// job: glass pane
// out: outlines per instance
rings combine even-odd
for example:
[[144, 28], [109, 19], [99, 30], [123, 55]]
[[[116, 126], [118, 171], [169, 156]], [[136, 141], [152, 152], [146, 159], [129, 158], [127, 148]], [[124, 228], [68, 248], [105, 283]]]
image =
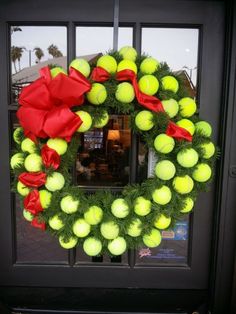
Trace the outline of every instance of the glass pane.
[[16, 197], [15, 209], [16, 229], [16, 254], [17, 262], [23, 263], [21, 262], [38, 263], [52, 263], [56, 264], [67, 263], [68, 259], [68, 251], [60, 247], [59, 243], [57, 238], [44, 231], [42, 231], [30, 225], [30, 223], [24, 219], [23, 214], [23, 210], [20, 204], [20, 201], [18, 197]]
[[142, 52], [147, 54], [155, 58], [161, 62], [167, 62], [167, 63], [173, 71], [181, 71], [187, 73], [188, 76], [192, 84], [196, 87], [197, 75], [198, 47], [199, 29], [168, 28], [142, 28]]
[[[112, 50], [113, 46], [113, 27], [103, 27], [81, 26], [76, 28], [76, 57], [83, 57], [90, 60], [98, 54], [108, 52], [106, 51]], [[119, 27], [119, 37], [118, 46], [119, 48], [126, 45], [132, 46], [133, 40], [133, 28], [129, 27]]]
[[136, 265], [143, 264], [145, 265], [150, 264], [156, 264], [160, 265], [161, 264], [166, 265], [166, 264], [174, 266], [174, 265], [181, 266], [187, 266], [188, 262], [189, 228], [189, 216], [182, 220], [177, 222], [173, 228], [168, 230], [164, 230], [161, 232], [162, 236], [162, 241], [160, 245], [156, 248], [152, 248], [143, 247], [137, 251], [136, 260]]
[[110, 119], [107, 125], [102, 128], [95, 128], [81, 135], [81, 145], [79, 149], [76, 163], [77, 177], [77, 181], [78, 185], [89, 186], [123, 186], [129, 182], [129, 162], [131, 139], [131, 134], [129, 126], [129, 116], [121, 115], [110, 115]]
[[50, 65], [54, 65], [60, 66], [66, 69], [67, 67], [67, 31], [66, 27], [36, 26], [11, 26], [11, 47], [12, 81], [12, 102], [16, 102], [20, 91], [22, 87], [37, 79], [39, 76], [39, 69], [44, 66]]

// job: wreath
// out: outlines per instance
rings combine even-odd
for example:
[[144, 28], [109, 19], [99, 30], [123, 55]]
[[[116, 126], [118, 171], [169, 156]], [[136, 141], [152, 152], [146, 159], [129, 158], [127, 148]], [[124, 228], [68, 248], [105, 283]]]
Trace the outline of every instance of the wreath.
[[[162, 240], [161, 231], [174, 225], [175, 221], [192, 211], [198, 193], [205, 190], [212, 178], [212, 172], [217, 151], [210, 138], [213, 129], [209, 123], [199, 118], [195, 100], [191, 97], [182, 78], [171, 71], [166, 63], [160, 63], [154, 58], [144, 55], [138, 55], [133, 47], [124, 47], [118, 51], [112, 51], [98, 58], [95, 64], [89, 64], [85, 59], [75, 59], [70, 65], [68, 74], [61, 67], [45, 67], [40, 70], [40, 78], [22, 89], [19, 99], [20, 106], [17, 115], [21, 127], [16, 128], [13, 134], [13, 138], [16, 144], [10, 163], [14, 174], [14, 189], [20, 196], [24, 218], [30, 222], [32, 226], [46, 230], [57, 236], [62, 247], [68, 250], [80, 244], [87, 255], [95, 256], [107, 253], [111, 255], [120, 255], [130, 248], [136, 248], [144, 245], [151, 248], [158, 246]], [[147, 148], [153, 151], [157, 160], [152, 176], [139, 184], [128, 184], [120, 194], [107, 190], [89, 193], [74, 185], [72, 179], [72, 167], [75, 161], [80, 143], [80, 135], [93, 128], [102, 128], [108, 123], [110, 113], [131, 115], [130, 129], [143, 139]]]

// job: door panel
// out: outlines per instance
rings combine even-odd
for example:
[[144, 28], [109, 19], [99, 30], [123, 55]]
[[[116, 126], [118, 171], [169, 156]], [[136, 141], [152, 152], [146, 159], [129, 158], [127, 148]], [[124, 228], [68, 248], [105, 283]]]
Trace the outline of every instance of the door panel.
[[[4, 134], [0, 144], [0, 172], [4, 180], [0, 181], [1, 188], [0, 237], [1, 244], [4, 249], [4, 255], [1, 260], [0, 272], [2, 285], [18, 286], [77, 287], [139, 288], [172, 289], [196, 289], [207, 290], [208, 286], [211, 251], [212, 220], [216, 199], [213, 185], [209, 194], [201, 194], [197, 202], [195, 212], [190, 221], [189, 233], [188, 256], [187, 261], [181, 264], [167, 265], [156, 263], [142, 263], [135, 252], [131, 251], [126, 255], [116, 259], [90, 259], [84, 256], [80, 251], [71, 250], [68, 255], [61, 252], [52, 239], [37, 234], [35, 230], [29, 231], [19, 222], [16, 201], [14, 205], [14, 194], [10, 192], [9, 162], [10, 140], [12, 128], [8, 121], [8, 117], [18, 108], [10, 99], [10, 45], [10, 26], [15, 25], [25, 25], [25, 27], [54, 26], [67, 27], [67, 58], [68, 64], [80, 50], [80, 42], [79, 31], [81, 27], [111, 27], [113, 19], [113, 2], [108, 0], [96, 2], [92, 1], [81, 2], [67, 1], [48, 2], [44, 0], [36, 2], [22, 1], [18, 3], [14, 1], [3, 4], [1, 13], [0, 36], [5, 44], [0, 47], [0, 64], [3, 74], [0, 80], [0, 101], [1, 113], [0, 134]], [[217, 140], [219, 132], [221, 88], [223, 65], [223, 39], [224, 29], [223, 8], [221, 2], [201, 2], [201, 7], [197, 1], [144, 1], [128, 1], [120, 0], [120, 26], [129, 28], [127, 42], [130, 42], [130, 28], [134, 27], [134, 45], [138, 51], [145, 50], [147, 43], [142, 46], [142, 28], [144, 35], [147, 28], [160, 28], [196, 30], [199, 34], [198, 57], [197, 96], [200, 108], [201, 117], [210, 121], [214, 129], [214, 139]], [[52, 250], [47, 258], [44, 252], [46, 248]], [[34, 251], [37, 242], [42, 253]], [[16, 253], [19, 246], [25, 246], [20, 252]], [[157, 47], [161, 44], [161, 39], [157, 38]], [[26, 246], [30, 253], [22, 253]], [[87, 40], [81, 43], [87, 46]], [[29, 243], [31, 236], [33, 242]]]

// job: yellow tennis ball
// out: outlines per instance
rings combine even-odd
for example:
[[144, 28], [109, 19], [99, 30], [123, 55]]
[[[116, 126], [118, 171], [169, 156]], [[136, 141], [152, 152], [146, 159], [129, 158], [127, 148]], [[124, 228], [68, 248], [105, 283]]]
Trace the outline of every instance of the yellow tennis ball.
[[169, 180], [173, 178], [176, 172], [175, 164], [168, 160], [162, 160], [158, 162], [155, 167], [155, 172], [156, 176], [162, 180]]
[[121, 102], [124, 103], [129, 103], [133, 101], [135, 97], [135, 93], [132, 84], [131, 84], [127, 82], [123, 82], [123, 83], [118, 84], [117, 89], [115, 95], [116, 99]]
[[183, 117], [190, 117], [196, 112], [197, 108], [196, 102], [191, 98], [189, 97], [185, 97], [179, 100], [180, 114]]
[[47, 141], [47, 146], [51, 148], [52, 149], [53, 149], [60, 155], [62, 155], [66, 153], [68, 145], [66, 141], [64, 139], [58, 138], [56, 138], [52, 139], [52, 138]]
[[158, 216], [154, 222], [154, 226], [158, 229], [162, 229], [160, 230], [168, 228], [171, 222], [171, 217], [168, 217], [162, 214], [159, 216]]
[[10, 164], [12, 169], [18, 168], [22, 166], [23, 166], [24, 162], [24, 155], [21, 153], [17, 153], [15, 154], [11, 157]]
[[81, 119], [82, 120], [82, 124], [80, 126], [77, 130], [77, 132], [78, 132], [82, 133], [87, 131], [91, 128], [92, 124], [92, 119], [91, 115], [88, 112], [80, 110], [76, 112], [75, 112]]
[[137, 67], [135, 63], [133, 61], [129, 60], [123, 60], [118, 64], [117, 71], [118, 72], [119, 72], [123, 70], [132, 70], [136, 75], [137, 73]]
[[24, 165], [27, 171], [32, 172], [36, 172], [41, 171], [42, 165], [42, 160], [41, 156], [35, 153], [31, 154], [30, 154], [25, 158]]
[[157, 136], [154, 141], [154, 146], [157, 151], [164, 154], [170, 153], [174, 148], [175, 144], [175, 142], [173, 138], [165, 134], [161, 134]]
[[66, 75], [67, 75], [67, 72], [61, 67], [55, 67], [50, 70], [50, 71], [52, 78], [55, 78], [58, 74], [62, 73]]
[[187, 175], [180, 177], [181, 176], [176, 176], [173, 181], [173, 188], [180, 194], [186, 194], [191, 192], [194, 186], [194, 183], [192, 179], [189, 175]]
[[211, 136], [212, 132], [212, 128], [210, 124], [208, 122], [204, 121], [200, 121], [195, 124], [196, 132], [202, 133], [204, 136], [209, 137]]
[[23, 196], [27, 196], [30, 192], [30, 190], [27, 186], [22, 183], [23, 182], [18, 181], [17, 184], [17, 190], [19, 194]]
[[75, 59], [70, 63], [70, 67], [72, 67], [77, 70], [81, 73], [86, 77], [88, 77], [90, 73], [90, 66], [88, 62], [87, 61], [87, 60], [80, 58], [76, 59]]
[[178, 152], [177, 156], [177, 160], [180, 165], [185, 168], [190, 168], [196, 165], [198, 161], [199, 157], [197, 151], [192, 148], [186, 148], [188, 149], [183, 149]]
[[74, 223], [72, 227], [73, 232], [77, 237], [82, 238], [86, 237], [90, 232], [91, 230], [91, 226], [82, 218], [78, 218]]
[[101, 67], [111, 74], [114, 74], [116, 71], [117, 67], [117, 63], [115, 59], [115, 58], [109, 55], [105, 55], [101, 57], [97, 60], [97, 66]]
[[102, 247], [102, 242], [98, 239], [94, 237], [89, 237], [84, 241], [83, 245], [83, 249], [85, 253], [89, 256], [96, 256], [101, 253]]
[[60, 217], [57, 215], [53, 215], [55, 216], [50, 217], [48, 221], [48, 222], [50, 226], [53, 230], [59, 230], [64, 227], [64, 224]]
[[21, 148], [23, 152], [33, 153], [35, 152], [37, 148], [35, 144], [31, 139], [27, 138], [25, 138], [21, 143]]
[[135, 120], [135, 124], [138, 128], [139, 129], [143, 131], [147, 131], [153, 128], [154, 125], [153, 120], [153, 116], [152, 112], [151, 112], [147, 110], [142, 110], [136, 115]]
[[143, 241], [146, 246], [152, 248], [156, 247], [160, 244], [162, 239], [160, 231], [154, 228], [152, 228], [150, 233], [144, 235], [143, 237]]
[[132, 237], [137, 237], [141, 234], [142, 230], [142, 221], [138, 218], [133, 218], [129, 225], [127, 229], [127, 234]]
[[65, 183], [65, 179], [63, 175], [61, 173], [57, 172], [53, 172], [53, 173], [47, 176], [47, 180], [46, 181], [45, 186], [49, 191], [53, 192], [61, 190], [64, 187]]
[[172, 194], [170, 188], [165, 185], [161, 186], [163, 187], [157, 188], [153, 191], [152, 196], [154, 202], [161, 205], [165, 205], [169, 203], [172, 197]]
[[179, 88], [179, 84], [175, 77], [171, 76], [166, 76], [161, 79], [162, 84], [162, 88], [165, 90], [167, 90], [171, 91], [175, 93], [177, 92]]
[[181, 127], [185, 129], [192, 135], [194, 134], [195, 130], [195, 126], [193, 122], [191, 120], [187, 119], [183, 119], [179, 120], [176, 124]]
[[140, 69], [143, 74], [151, 74], [155, 72], [155, 70], [156, 72], [159, 66], [159, 62], [155, 59], [151, 57], [147, 57], [149, 58], [146, 58], [141, 62]]
[[133, 47], [129, 46], [126, 46], [122, 47], [119, 51], [119, 55], [121, 55], [123, 59], [128, 60], [135, 61], [137, 56], [137, 52]]
[[209, 165], [205, 163], [201, 163], [197, 165], [196, 168], [193, 173], [192, 176], [193, 177], [195, 181], [201, 182], [205, 182], [209, 180], [212, 174], [212, 171]]
[[99, 105], [105, 102], [105, 101], [107, 97], [107, 92], [105, 86], [99, 83], [93, 83], [92, 86], [91, 90], [87, 93], [86, 94], [87, 98], [90, 103], [95, 105]]
[[212, 157], [214, 155], [215, 151], [215, 147], [213, 143], [211, 142], [207, 143], [205, 143], [200, 145], [201, 149], [202, 147], [203, 153], [203, 158], [208, 159]]
[[184, 203], [185, 203], [181, 210], [179, 211], [182, 213], [187, 213], [191, 211], [193, 209], [194, 203], [193, 199], [189, 197], [187, 197], [184, 199]]
[[171, 118], [175, 117], [177, 114], [179, 110], [179, 105], [177, 101], [173, 99], [168, 99], [170, 100], [163, 100], [162, 103], [163, 106], [165, 111], [169, 116]]
[[109, 115], [107, 111], [105, 111], [103, 117], [98, 121], [100, 122], [95, 123], [94, 126], [96, 128], [102, 128], [108, 123], [109, 119]]
[[74, 237], [70, 237], [70, 238], [66, 240], [62, 235], [60, 236], [59, 237], [59, 242], [61, 246], [65, 249], [70, 249], [76, 246], [78, 241], [78, 238]]
[[21, 143], [21, 139], [20, 138], [22, 133], [22, 136], [24, 132], [22, 127], [18, 127], [14, 130], [13, 134], [13, 138], [16, 143], [19, 144]]
[[124, 253], [127, 247], [127, 244], [124, 238], [122, 237], [118, 237], [109, 242], [108, 247], [108, 251], [109, 249], [110, 253], [116, 256], [121, 255]]
[[159, 83], [156, 77], [152, 75], [143, 75], [145, 76], [141, 77], [138, 83], [139, 88], [143, 93], [148, 95], [152, 95], [156, 94], [159, 88]]

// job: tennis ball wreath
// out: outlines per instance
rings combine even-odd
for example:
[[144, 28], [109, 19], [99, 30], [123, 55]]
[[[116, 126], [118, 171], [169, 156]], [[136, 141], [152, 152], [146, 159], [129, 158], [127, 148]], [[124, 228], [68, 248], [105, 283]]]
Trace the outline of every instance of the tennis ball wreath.
[[[211, 138], [212, 128], [209, 122], [199, 119], [196, 101], [189, 94], [188, 90], [177, 74], [172, 72], [166, 63], [159, 63], [156, 59], [137, 54], [134, 48], [126, 46], [118, 52], [112, 52], [100, 57], [95, 64], [88, 64], [87, 60], [79, 59], [73, 60], [70, 65], [73, 69], [68, 71], [68, 76], [62, 68], [44, 69], [44, 75], [36, 84], [46, 84], [54, 79], [54, 87], [57, 93], [52, 96], [49, 90], [42, 93], [33, 83], [23, 89], [19, 99], [20, 108], [17, 114], [21, 127], [17, 127], [13, 133], [15, 148], [10, 161], [11, 168], [15, 176], [14, 188], [21, 198], [23, 206], [23, 216], [32, 226], [46, 230], [57, 236], [61, 247], [65, 249], [81, 247], [87, 255], [92, 257], [107, 253], [115, 256], [123, 254], [127, 249], [145, 246], [152, 248], [159, 246], [162, 239], [160, 231], [174, 226], [175, 222], [193, 210], [198, 193], [208, 185], [213, 176], [214, 161], [217, 155], [217, 150]], [[79, 187], [72, 184], [71, 170], [80, 151], [79, 146], [84, 133], [98, 127], [100, 132], [104, 132], [104, 143], [106, 139], [110, 116], [117, 113], [131, 115], [130, 127], [143, 141], [148, 149], [152, 151], [156, 158], [152, 176], [140, 183], [127, 185], [119, 194], [105, 189], [89, 195]], [[60, 78], [53, 79], [61, 73]], [[34, 113], [35, 120], [31, 121]]]

